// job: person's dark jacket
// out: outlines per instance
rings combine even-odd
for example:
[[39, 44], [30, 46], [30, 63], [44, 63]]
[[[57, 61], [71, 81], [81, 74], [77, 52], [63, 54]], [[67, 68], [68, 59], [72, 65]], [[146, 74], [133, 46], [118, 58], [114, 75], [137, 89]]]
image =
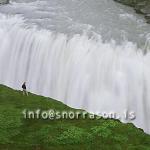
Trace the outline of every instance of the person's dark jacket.
[[24, 83], [22, 86], [23, 89], [26, 89], [26, 85]]

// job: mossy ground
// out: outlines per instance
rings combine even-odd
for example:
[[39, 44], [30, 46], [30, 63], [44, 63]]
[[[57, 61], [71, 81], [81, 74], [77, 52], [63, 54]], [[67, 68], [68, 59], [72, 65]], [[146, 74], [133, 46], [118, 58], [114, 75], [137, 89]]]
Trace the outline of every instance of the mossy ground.
[[150, 136], [144, 133], [142, 130], [138, 129], [131, 124], [124, 124], [114, 120], [110, 120], [98, 119], [100, 120], [83, 119], [81, 118], [77, 120], [56, 120], [28, 119], [24, 119], [22, 112], [25, 109], [34, 110], [39, 109], [44, 110], [53, 109], [61, 111], [66, 110], [76, 111], [58, 101], [40, 96], [35, 95], [30, 93], [28, 97], [22, 95], [21, 91], [16, 91], [0, 84], [0, 150], [150, 150]]

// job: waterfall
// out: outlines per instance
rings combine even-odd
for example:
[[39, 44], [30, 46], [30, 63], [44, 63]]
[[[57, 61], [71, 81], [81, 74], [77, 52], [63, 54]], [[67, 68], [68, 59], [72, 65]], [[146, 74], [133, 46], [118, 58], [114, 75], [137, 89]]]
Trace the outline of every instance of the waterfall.
[[146, 40], [144, 49], [144, 53], [146, 53], [150, 52], [150, 34], [147, 35], [147, 40]]
[[133, 122], [138, 127], [142, 128], [145, 132], [150, 133], [150, 114], [149, 110], [150, 106], [150, 68], [149, 70], [150, 62], [150, 53], [143, 54], [141, 49], [137, 48], [137, 46], [131, 42], [127, 41], [123, 42], [119, 45], [114, 42], [116, 41], [103, 42], [99, 34], [97, 35], [89, 37], [85, 34], [75, 34], [70, 37], [62, 33], [57, 33], [44, 29], [39, 30], [35, 27], [30, 27], [24, 23], [24, 18], [17, 16], [10, 16], [0, 15], [0, 83], [4, 84], [16, 89], [20, 89], [23, 82], [26, 81], [27, 85], [29, 91], [42, 95], [54, 98], [63, 102], [71, 107], [84, 109], [90, 112], [96, 113], [105, 111], [106, 112], [113, 111], [121, 115], [124, 110], [134, 111], [136, 115], [136, 120], [126, 120], [123, 118], [119, 118], [123, 122]]

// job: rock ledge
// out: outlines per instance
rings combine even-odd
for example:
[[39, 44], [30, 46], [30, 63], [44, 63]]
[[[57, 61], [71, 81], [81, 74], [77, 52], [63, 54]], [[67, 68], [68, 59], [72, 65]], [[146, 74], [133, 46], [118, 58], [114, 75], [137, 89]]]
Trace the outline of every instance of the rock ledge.
[[116, 1], [123, 4], [130, 6], [134, 8], [136, 12], [144, 15], [147, 21], [147, 23], [150, 23], [150, 0], [114, 0]]
[[0, 0], [0, 5], [4, 4], [8, 4], [9, 2], [9, 0]]

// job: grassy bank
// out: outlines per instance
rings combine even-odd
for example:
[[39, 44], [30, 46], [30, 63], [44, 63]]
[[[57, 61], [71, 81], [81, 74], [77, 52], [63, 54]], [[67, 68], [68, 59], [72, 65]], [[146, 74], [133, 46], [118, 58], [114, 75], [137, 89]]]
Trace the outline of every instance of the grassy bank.
[[35, 95], [30, 93], [28, 97], [22, 95], [21, 91], [16, 91], [4, 86], [0, 85], [0, 150], [111, 150], [150, 150], [150, 136], [146, 134], [141, 130], [136, 128], [131, 124], [124, 124], [117, 121], [112, 120], [96, 119], [93, 120], [87, 119], [84, 120], [81, 118], [77, 120], [73, 120], [65, 119], [67, 120], [33, 119], [24, 119], [22, 112], [24, 109], [31, 110], [41, 109], [42, 110], [54, 109], [60, 111], [68, 110], [75, 111], [77, 110], [70, 108], [62, 103], [49, 98], [44, 97]]

